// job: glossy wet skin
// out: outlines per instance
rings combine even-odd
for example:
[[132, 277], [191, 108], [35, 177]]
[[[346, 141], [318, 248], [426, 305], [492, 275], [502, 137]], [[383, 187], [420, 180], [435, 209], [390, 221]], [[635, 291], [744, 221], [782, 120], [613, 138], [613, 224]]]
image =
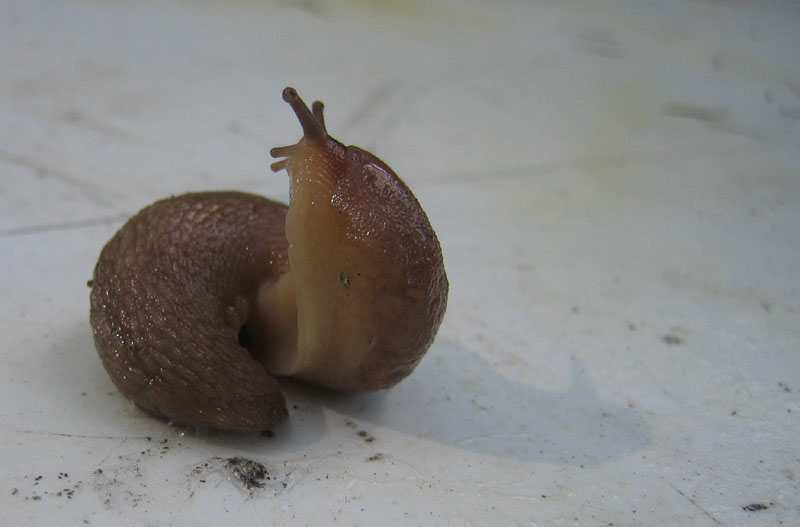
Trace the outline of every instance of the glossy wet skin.
[[410, 373], [432, 342], [445, 311], [448, 286], [438, 241], [416, 198], [385, 163], [357, 147], [346, 147], [326, 135], [321, 102], [308, 109], [293, 89], [287, 87], [283, 95], [300, 119], [305, 135], [297, 145], [273, 149], [275, 171], [286, 169], [290, 176], [290, 207], [243, 193], [210, 193], [190, 194], [158, 202], [131, 219], [104, 248], [95, 270], [91, 299], [95, 342], [105, 367], [120, 390], [147, 411], [185, 424], [239, 431], [261, 430], [273, 426], [286, 416], [285, 403], [273, 375], [289, 376], [344, 391], [374, 390], [391, 386]]
[[285, 206], [256, 196], [236, 193], [190, 194], [154, 203], [129, 221], [103, 249], [95, 269], [91, 297], [91, 318], [95, 343], [106, 370], [121, 391], [143, 409], [176, 422], [233, 430], [267, 429], [288, 415], [277, 381], [238, 344], [239, 327], [246, 318], [260, 280], [275, 279], [288, 268], [284, 230]]

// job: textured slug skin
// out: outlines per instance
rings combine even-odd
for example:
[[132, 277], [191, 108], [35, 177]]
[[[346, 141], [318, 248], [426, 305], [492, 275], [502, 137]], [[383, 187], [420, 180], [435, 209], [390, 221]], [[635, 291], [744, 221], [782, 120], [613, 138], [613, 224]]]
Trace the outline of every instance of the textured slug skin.
[[106, 370], [121, 392], [150, 413], [195, 426], [244, 431], [266, 429], [281, 421], [288, 414], [277, 382], [239, 343], [239, 328], [247, 321], [258, 286], [274, 280], [287, 269], [285, 228], [286, 206], [257, 196], [242, 193], [224, 192], [188, 194], [156, 202], [132, 218], [103, 248], [95, 269], [91, 294], [91, 319], [96, 347]]
[[91, 294], [91, 322], [98, 352], [115, 385], [141, 408], [177, 423], [236, 431], [252, 431], [270, 428], [288, 415], [275, 375], [288, 376], [342, 391], [365, 391], [389, 387], [411, 373], [432, 342], [446, 309], [448, 286], [439, 243], [425, 213], [407, 186], [377, 157], [356, 147], [345, 146], [327, 135], [319, 101], [310, 111], [292, 88], [285, 89], [282, 97], [293, 107], [305, 134], [297, 144], [272, 149], [274, 171], [286, 170], [290, 177], [290, 207], [254, 195], [232, 192], [188, 194], [160, 201], [146, 208], [127, 222], [103, 249], [95, 269]]

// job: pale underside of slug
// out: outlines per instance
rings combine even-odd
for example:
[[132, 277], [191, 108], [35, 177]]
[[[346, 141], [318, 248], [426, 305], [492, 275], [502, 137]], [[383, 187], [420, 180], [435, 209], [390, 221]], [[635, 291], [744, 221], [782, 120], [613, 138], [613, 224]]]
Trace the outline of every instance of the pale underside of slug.
[[235, 192], [212, 192], [188, 194], [156, 202], [129, 220], [103, 249], [95, 269], [91, 294], [91, 319], [96, 347], [107, 371], [120, 390], [144, 410], [177, 423], [236, 431], [269, 429], [288, 415], [276, 376], [288, 376], [343, 391], [386, 389], [410, 373], [432, 342], [444, 314], [448, 286], [438, 241], [416, 198], [390, 168], [373, 155], [355, 147], [346, 147], [326, 134], [320, 102], [310, 112], [292, 89], [283, 92], [303, 125], [304, 137], [295, 145], [273, 149], [273, 155], [284, 158], [273, 165], [274, 170], [286, 169], [290, 176], [290, 207], [254, 195]]

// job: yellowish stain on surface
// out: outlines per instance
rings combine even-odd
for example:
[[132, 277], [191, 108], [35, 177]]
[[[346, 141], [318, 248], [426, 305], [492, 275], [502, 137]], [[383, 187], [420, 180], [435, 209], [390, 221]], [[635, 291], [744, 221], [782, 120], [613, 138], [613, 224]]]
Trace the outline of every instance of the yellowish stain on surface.
[[575, 167], [581, 175], [590, 178], [613, 179], [626, 178], [632, 176], [628, 170], [630, 162], [636, 157], [635, 148], [632, 144], [634, 137], [657, 124], [647, 84], [641, 81], [629, 81], [606, 93], [607, 101], [596, 105], [604, 111], [592, 124], [594, 131], [584, 151], [577, 156]]

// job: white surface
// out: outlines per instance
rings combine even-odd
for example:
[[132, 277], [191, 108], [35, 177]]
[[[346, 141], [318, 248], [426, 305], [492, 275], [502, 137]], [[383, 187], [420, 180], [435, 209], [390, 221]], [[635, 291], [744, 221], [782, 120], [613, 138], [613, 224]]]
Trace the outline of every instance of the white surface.
[[[122, 2], [4, 0], [0, 6], [0, 333], [0, 442], [0, 519], [2, 524], [249, 525], [798, 525], [800, 519], [800, 109], [800, 9], [794, 2], [553, 2], [545, 3], [307, 2], [296, 8], [285, 2]], [[393, 390], [347, 397], [287, 382], [291, 419], [271, 437], [206, 434], [170, 427], [139, 412], [115, 390], [95, 354], [88, 322], [88, 280], [99, 250], [126, 217], [157, 198], [190, 190], [234, 188], [286, 199], [288, 182], [268, 171], [268, 147], [293, 142], [300, 130], [279, 92], [286, 84], [325, 102], [328, 127], [336, 138], [374, 151], [405, 178], [427, 210], [442, 242], [451, 284], [448, 312], [438, 339], [415, 373]], [[242, 455], [265, 464], [272, 479], [252, 494], [236, 483], [221, 459]]]

